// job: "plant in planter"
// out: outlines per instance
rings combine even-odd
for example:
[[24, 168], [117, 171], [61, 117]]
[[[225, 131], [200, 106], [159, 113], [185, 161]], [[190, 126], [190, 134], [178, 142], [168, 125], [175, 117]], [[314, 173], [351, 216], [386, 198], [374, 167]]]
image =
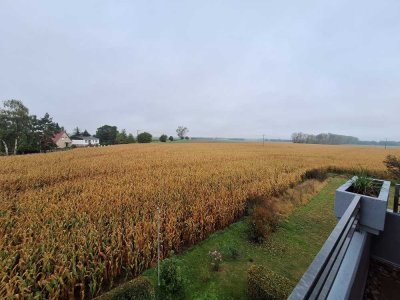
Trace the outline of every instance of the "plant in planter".
[[370, 178], [365, 174], [361, 174], [356, 177], [352, 179], [352, 183], [350, 187], [348, 189], [349, 192], [360, 194], [373, 197], [378, 197], [382, 183], [378, 181], [374, 180]]
[[360, 196], [361, 204], [359, 223], [362, 228], [370, 233], [377, 234], [384, 229], [385, 220], [390, 188], [390, 182], [377, 179], [369, 178], [364, 172], [358, 176], [355, 176], [337, 189], [336, 191], [335, 204], [335, 214], [337, 218], [341, 218], [352, 201], [358, 196]]

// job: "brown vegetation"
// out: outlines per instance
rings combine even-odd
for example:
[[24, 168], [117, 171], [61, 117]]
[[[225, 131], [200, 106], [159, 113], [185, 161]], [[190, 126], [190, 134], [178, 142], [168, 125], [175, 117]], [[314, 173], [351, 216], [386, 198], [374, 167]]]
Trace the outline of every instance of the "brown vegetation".
[[[172, 250], [177, 252], [203, 239], [216, 230], [224, 228], [245, 214], [247, 200], [253, 197], [269, 198], [275, 197], [301, 181], [307, 172], [313, 169], [328, 169], [336, 171], [353, 171], [361, 167], [380, 177], [386, 176], [385, 168], [382, 162], [387, 154], [383, 149], [355, 147], [281, 144], [268, 144], [264, 147], [259, 144], [198, 143], [194, 144], [138, 144], [102, 148], [78, 149], [66, 152], [16, 157], [0, 157], [0, 299], [15, 295], [22, 297], [30, 295], [39, 298], [82, 298], [93, 297], [123, 276], [132, 277], [153, 265], [157, 258], [157, 233], [156, 208], [160, 206], [162, 235], [161, 256], [165, 257]], [[400, 150], [390, 150], [395, 154], [400, 154]], [[288, 204], [276, 203], [277, 207]]]
[[280, 221], [290, 213], [295, 205], [304, 204], [318, 191], [322, 188], [323, 182], [314, 179], [312, 180], [308, 180], [294, 187], [287, 190], [282, 194], [278, 196], [263, 197], [259, 196], [250, 201], [250, 222], [249, 239], [259, 243], [265, 241], [276, 229]]

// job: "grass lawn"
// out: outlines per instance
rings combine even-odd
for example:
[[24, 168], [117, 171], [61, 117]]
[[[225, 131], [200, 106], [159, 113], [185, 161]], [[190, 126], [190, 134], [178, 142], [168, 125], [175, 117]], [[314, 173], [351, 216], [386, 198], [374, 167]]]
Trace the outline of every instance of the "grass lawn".
[[[333, 209], [335, 193], [336, 188], [347, 180], [342, 177], [336, 176], [329, 178], [322, 190], [305, 205], [297, 207], [287, 219], [281, 223], [278, 229], [265, 244], [257, 245], [249, 242], [247, 236], [248, 218], [244, 218], [240, 221], [233, 224], [224, 230], [213, 234], [206, 240], [177, 256], [181, 263], [183, 274], [186, 279], [185, 292], [187, 299], [246, 299], [246, 276], [248, 268], [253, 264], [262, 265], [287, 278], [295, 285], [314, 258], [337, 222], [334, 216]], [[209, 258], [209, 251], [219, 250], [223, 256], [223, 260], [220, 271], [216, 272], [212, 271]], [[156, 269], [150, 269], [143, 274], [157, 284], [157, 276]], [[236, 259], [231, 256], [231, 249], [235, 249], [240, 253]]]

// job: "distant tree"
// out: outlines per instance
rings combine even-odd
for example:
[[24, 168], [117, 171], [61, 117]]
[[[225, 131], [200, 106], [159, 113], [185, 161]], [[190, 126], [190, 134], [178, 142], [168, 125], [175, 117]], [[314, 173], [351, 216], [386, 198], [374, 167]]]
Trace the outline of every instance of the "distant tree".
[[152, 141], [152, 135], [150, 133], [146, 132], [144, 132], [140, 133], [137, 137], [138, 144], [139, 143], [151, 143]]
[[82, 136], [88, 137], [92, 135], [85, 129], [83, 133], [82, 132]]
[[169, 141], [173, 142], [174, 140], [173, 136], [169, 136]]
[[188, 127], [179, 126], [176, 130], [177, 134], [180, 139], [184, 139], [187, 134], [190, 131], [186, 128]]
[[117, 127], [115, 126], [106, 125], [99, 127], [96, 132], [96, 137], [99, 138], [101, 145], [112, 145], [116, 143], [116, 139], [118, 132]]
[[160, 136], [159, 141], [162, 142], [166, 142], [168, 138], [168, 136], [164, 134]]
[[295, 132], [297, 133], [293, 133], [291, 136], [292, 142], [294, 143], [298, 143], [300, 142], [299, 137], [299, 133]]
[[133, 134], [129, 133], [127, 138], [127, 142], [128, 144], [132, 143], [136, 143], [136, 139], [134, 138]]
[[184, 138], [187, 140], [189, 140], [189, 137], [187, 136]]
[[13, 147], [13, 151], [14, 155], [17, 154], [18, 148], [18, 143], [29, 135], [30, 123], [29, 111], [27, 107], [23, 105], [21, 101], [12, 99], [14, 100], [8, 100], [3, 102], [3, 108], [0, 109], [0, 138], [1, 142], [4, 147], [5, 154], [8, 155], [9, 153], [9, 149]]
[[41, 144], [40, 140], [42, 131], [41, 130], [39, 123], [40, 119], [38, 119], [36, 115], [30, 115], [29, 118], [28, 127], [18, 144], [18, 153], [37, 153], [41, 151]]
[[54, 123], [48, 113], [46, 113], [43, 118], [39, 119], [37, 123], [38, 125], [38, 130], [37, 132], [39, 140], [40, 147], [40, 151], [42, 151], [46, 152], [49, 150], [56, 148], [56, 146], [52, 139], [52, 138], [55, 134], [59, 132], [59, 128], [58, 124]]
[[65, 131], [65, 129], [62, 125], [61, 127], [56, 121], [55, 126], [57, 130], [57, 132]]
[[116, 143], [119, 144], [127, 144], [128, 142], [128, 136], [125, 129], [121, 130], [123, 131], [117, 133], [116, 139]]
[[9, 147], [11, 147], [11, 127], [9, 123], [8, 119], [6, 119], [6, 114], [5, 112], [2, 108], [0, 111], [0, 139], [1, 143], [0, 145], [0, 149], [4, 148], [4, 153], [9, 156]]
[[75, 129], [74, 127], [73, 134], [72, 132], [71, 138], [81, 136], [81, 133], [79, 128], [77, 126]]
[[29, 129], [26, 134], [22, 138], [18, 148], [18, 153], [25, 153], [46, 152], [53, 149], [57, 147], [52, 138], [57, 133], [61, 131], [61, 127], [56, 123], [55, 123], [47, 112], [43, 117], [39, 119], [35, 115], [29, 116]]
[[58, 125], [60, 124], [54, 122], [47, 112], [41, 119], [34, 115], [29, 115], [29, 110], [25, 107], [21, 101], [15, 100], [3, 101], [3, 108], [0, 108], [0, 151], [4, 151], [5, 155], [8, 155], [13, 146], [13, 154], [26, 153], [45, 152], [56, 147], [51, 138], [63, 128]]
[[400, 179], [400, 159], [393, 155], [388, 155], [386, 158], [386, 160], [384, 162], [388, 170], [392, 175], [398, 179]]

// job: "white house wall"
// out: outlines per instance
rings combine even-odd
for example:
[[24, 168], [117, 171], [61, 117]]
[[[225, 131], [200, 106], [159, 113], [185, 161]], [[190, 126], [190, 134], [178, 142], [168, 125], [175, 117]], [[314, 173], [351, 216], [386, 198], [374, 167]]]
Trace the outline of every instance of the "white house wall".
[[99, 140], [90, 140], [90, 142], [89, 144], [89, 140], [72, 140], [72, 145], [81, 146], [98, 145], [99, 145]]

